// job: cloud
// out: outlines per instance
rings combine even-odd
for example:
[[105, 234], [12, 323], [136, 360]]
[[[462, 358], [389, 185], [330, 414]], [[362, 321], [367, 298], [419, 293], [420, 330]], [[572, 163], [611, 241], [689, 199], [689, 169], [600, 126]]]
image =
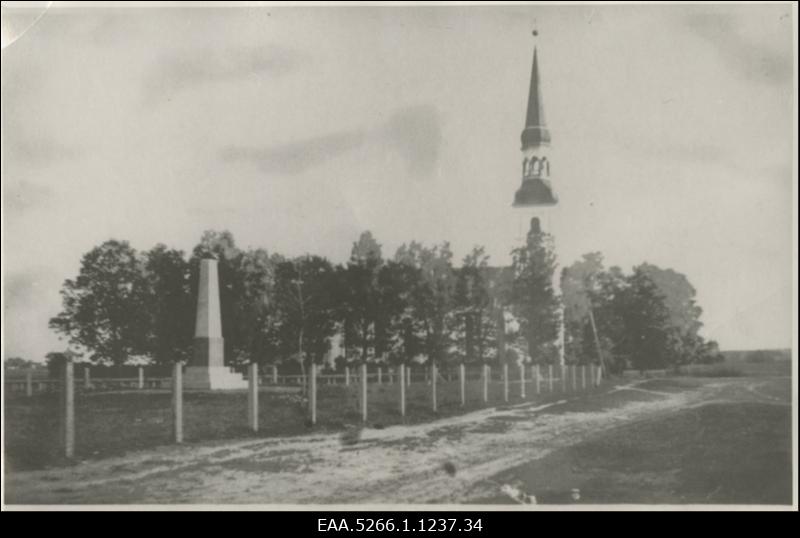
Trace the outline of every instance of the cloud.
[[221, 150], [220, 156], [224, 161], [233, 162], [241, 161], [254, 163], [263, 172], [294, 175], [320, 165], [332, 159], [371, 144], [384, 144], [398, 153], [406, 163], [409, 174], [416, 177], [427, 177], [434, 171], [439, 161], [442, 139], [441, 119], [435, 107], [430, 105], [419, 105], [398, 110], [389, 120], [375, 128], [367, 130], [360, 129], [346, 130], [305, 139], [287, 144], [263, 148], [228, 146]]
[[51, 292], [50, 283], [46, 281], [49, 274], [48, 270], [41, 268], [10, 273], [6, 275], [4, 284], [5, 288], [5, 305], [6, 309], [12, 309], [30, 307], [40, 301], [43, 294]]
[[409, 173], [417, 177], [424, 177], [430, 175], [435, 169], [438, 163], [443, 139], [442, 134], [441, 119], [436, 108], [431, 105], [420, 105], [400, 110], [394, 114], [383, 127], [382, 133], [385, 138], [405, 160]]
[[693, 13], [684, 17], [684, 22], [693, 32], [714, 46], [725, 63], [745, 79], [779, 85], [791, 83], [793, 63], [791, 48], [779, 51], [751, 39], [744, 35], [731, 14], [707, 13]]
[[54, 138], [46, 136], [36, 137], [31, 137], [25, 132], [18, 131], [14, 133], [10, 133], [6, 142], [8, 154], [17, 162], [32, 166], [47, 166], [75, 158], [82, 153], [76, 148], [62, 143]]
[[335, 133], [311, 138], [288, 144], [261, 149], [253, 148], [230, 146], [222, 150], [221, 155], [224, 160], [231, 161], [248, 161], [256, 163], [262, 171], [294, 175], [302, 172], [311, 167], [316, 166], [342, 154], [363, 146], [367, 139], [366, 132], [354, 130]]
[[185, 51], [181, 54], [162, 57], [145, 80], [144, 87], [145, 100], [151, 102], [170, 97], [177, 92], [206, 83], [241, 79], [245, 77], [259, 75], [284, 76], [296, 70], [307, 57], [298, 51], [277, 46], [216, 49], [209, 48]]
[[9, 184], [4, 187], [3, 199], [4, 209], [13, 214], [20, 214], [45, 204], [53, 198], [53, 191], [49, 187], [28, 181], [22, 181]]

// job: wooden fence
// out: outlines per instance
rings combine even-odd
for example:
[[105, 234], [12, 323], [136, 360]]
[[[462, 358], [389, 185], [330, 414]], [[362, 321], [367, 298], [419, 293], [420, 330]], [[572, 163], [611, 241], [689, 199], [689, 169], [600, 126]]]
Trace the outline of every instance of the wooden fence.
[[[441, 397], [437, 390], [437, 384], [458, 382], [460, 405], [465, 406], [468, 400], [465, 387], [468, 382], [481, 384], [480, 398], [483, 404], [489, 404], [490, 398], [489, 384], [502, 383], [502, 402], [509, 402], [510, 398], [531, 399], [543, 394], [585, 391], [600, 385], [602, 381], [602, 370], [594, 366], [509, 365], [495, 366], [483, 365], [476, 369], [461, 365], [441, 371], [435, 364], [427, 367], [401, 365], [394, 368], [379, 368], [369, 372], [366, 363], [357, 368], [336, 374], [318, 374], [315, 364], [306, 375], [278, 375], [276, 369], [266, 375], [259, 375], [257, 364], [250, 364], [247, 373], [247, 425], [253, 431], [259, 430], [259, 392], [262, 387], [267, 391], [269, 386], [289, 386], [300, 387], [307, 397], [309, 423], [313, 426], [317, 421], [317, 392], [320, 385], [352, 385], [357, 392], [361, 418], [365, 423], [369, 416], [369, 386], [397, 385], [397, 412], [404, 417], [406, 413], [406, 396], [408, 387], [422, 383], [428, 387], [431, 410], [436, 413]], [[103, 390], [119, 390], [170, 389], [172, 396], [173, 440], [177, 443], [183, 442], [183, 365], [176, 362], [170, 378], [146, 378], [141, 369], [137, 378], [91, 378], [89, 373], [75, 378], [73, 362], [65, 360], [60, 379], [37, 379], [29, 375], [24, 379], [6, 380], [6, 388], [30, 397], [38, 393], [51, 392], [60, 394], [60, 417], [64, 456], [73, 458], [75, 443], [75, 392]]]

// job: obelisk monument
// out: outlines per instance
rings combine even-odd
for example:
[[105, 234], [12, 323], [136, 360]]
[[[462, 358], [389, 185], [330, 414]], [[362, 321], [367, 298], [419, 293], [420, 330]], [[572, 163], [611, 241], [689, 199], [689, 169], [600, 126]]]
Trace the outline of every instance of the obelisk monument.
[[211, 390], [222, 389], [243, 389], [247, 387], [247, 383], [241, 375], [233, 372], [224, 366], [224, 341], [222, 333], [218, 270], [216, 259], [210, 256], [200, 260], [200, 265], [196, 319], [193, 357], [185, 372], [184, 383], [186, 388]]

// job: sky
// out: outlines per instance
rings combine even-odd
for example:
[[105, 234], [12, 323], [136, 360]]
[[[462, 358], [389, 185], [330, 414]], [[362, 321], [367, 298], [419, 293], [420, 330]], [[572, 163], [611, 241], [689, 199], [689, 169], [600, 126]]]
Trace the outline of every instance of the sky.
[[4, 11], [5, 22], [36, 21], [25, 33], [2, 50], [2, 143], [4, 355], [41, 360], [47, 352], [66, 347], [46, 325], [59, 310], [61, 282], [78, 274], [82, 254], [109, 238], [126, 240], [142, 251], [161, 243], [190, 252], [205, 229], [230, 230], [240, 247], [261, 247], [290, 256], [313, 252], [343, 263], [361, 230], [371, 230], [389, 256], [405, 241], [450, 242], [458, 260], [475, 245], [485, 245], [494, 265], [509, 263], [509, 250], [520, 240], [530, 214], [510, 206], [521, 179], [520, 135], [524, 122], [535, 26], [545, 113], [552, 138], [551, 179], [560, 200], [555, 234], [561, 261], [567, 265], [589, 251], [602, 251], [606, 263], [627, 270], [644, 261], [683, 272], [696, 289], [706, 336], [717, 340], [724, 350], [792, 346], [794, 131], [793, 13], [791, 5], [578, 5], [166, 8], [60, 8], [58, 3], [37, 20], [27, 11]]

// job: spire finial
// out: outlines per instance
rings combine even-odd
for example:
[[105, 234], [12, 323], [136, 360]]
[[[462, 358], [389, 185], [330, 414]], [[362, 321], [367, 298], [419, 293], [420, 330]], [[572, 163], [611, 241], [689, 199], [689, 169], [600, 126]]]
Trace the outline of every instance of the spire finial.
[[533, 22], [532, 36], [536, 37], [538, 36], [538, 26], [537, 21], [534, 17]]

